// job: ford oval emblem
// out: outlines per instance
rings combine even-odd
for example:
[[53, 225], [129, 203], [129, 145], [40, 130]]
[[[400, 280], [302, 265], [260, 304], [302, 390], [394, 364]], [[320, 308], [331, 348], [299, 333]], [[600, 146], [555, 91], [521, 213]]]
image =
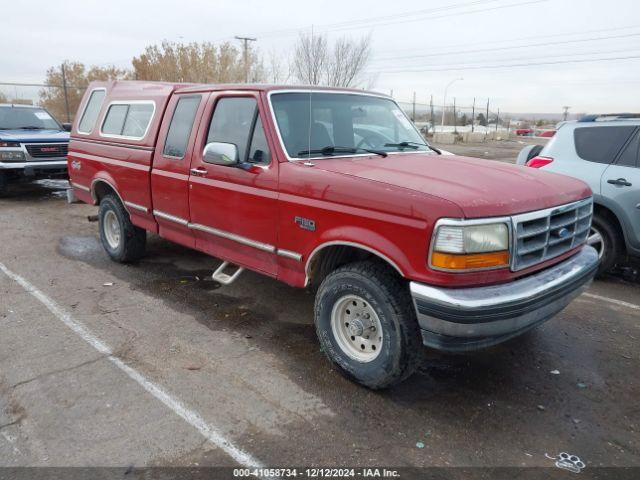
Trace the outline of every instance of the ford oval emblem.
[[560, 238], [567, 238], [570, 234], [571, 233], [569, 229], [567, 228], [562, 228], [556, 231], [556, 235]]

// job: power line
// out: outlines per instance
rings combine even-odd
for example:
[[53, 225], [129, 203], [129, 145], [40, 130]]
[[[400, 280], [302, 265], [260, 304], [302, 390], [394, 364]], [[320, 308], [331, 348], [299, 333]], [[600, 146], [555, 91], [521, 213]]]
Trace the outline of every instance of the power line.
[[466, 54], [498, 51], [512, 49], [527, 48], [543, 46], [552, 46], [576, 43], [625, 38], [640, 36], [640, 32], [638, 33], [634, 33], [604, 37], [594, 37], [583, 39], [577, 39], [554, 42], [544, 42], [522, 45], [514, 45], [499, 47], [470, 50], [463, 50], [451, 52], [438, 52], [427, 54], [389, 57], [385, 58], [381, 57], [371, 61], [387, 60], [392, 59], [396, 60], [403, 59], [412, 59], [440, 56]]
[[[568, 53], [550, 56], [551, 55], [537, 56], [522, 56], [511, 58], [502, 58], [501, 62], [511, 62], [528, 60], [545, 59], [549, 60], [558, 59], [565, 57], [572, 57], [590, 55], [605, 55], [610, 54], [637, 53], [639, 49], [635, 48], [634, 49], [612, 50], [607, 51], [591, 52]], [[476, 65], [483, 65], [492, 60], [484, 60], [474, 62], [437, 64], [410, 65], [399, 65], [393, 66], [389, 69], [377, 68], [365, 70], [370, 73], [389, 73], [393, 72], [404, 67], [412, 67], [416, 68], [425, 67], [451, 67], [462, 66], [464, 67]]]
[[[488, 3], [494, 3], [501, 0], [477, 0], [475, 1], [455, 4], [434, 8], [417, 10], [391, 15], [364, 18], [315, 26], [314, 28], [327, 29], [338, 27], [339, 28], [349, 27], [355, 25], [388, 20], [394, 18], [414, 17], [419, 15], [423, 15], [431, 13], [455, 9], [471, 7]], [[258, 36], [263, 38], [273, 36], [294, 34], [308, 29], [311, 27], [298, 27], [264, 32]]]
[[[581, 35], [596, 33], [610, 32], [640, 28], [640, 25], [628, 25], [630, 26], [608, 28], [591, 30], [585, 30], [553, 34], [544, 34], [544, 38], [551, 38]], [[476, 46], [481, 45], [487, 45], [499, 43], [504, 44], [504, 39], [500, 40], [496, 40], [479, 42], [456, 44], [448, 44], [443, 48]], [[420, 52], [424, 51], [424, 47], [420, 49], [414, 49], [386, 51], [383, 50], [382, 53], [393, 53], [392, 58], [397, 58], [397, 53], [401, 52]], [[540, 39], [541, 34], [538, 35], [514, 38], [512, 38], [508, 41], [513, 42], [524, 40]]]
[[468, 70], [486, 69], [516, 68], [523, 67], [564, 64], [575, 63], [587, 63], [605, 61], [611, 61], [624, 60], [639, 59], [640, 56], [628, 56], [624, 57], [617, 57], [597, 59], [572, 60], [568, 60], [549, 62], [528, 63], [504, 65], [497, 65], [475, 66], [455, 68], [434, 69], [403, 70], [380, 72], [378, 72], [387, 74], [404, 73], [439, 72], [444, 72]]

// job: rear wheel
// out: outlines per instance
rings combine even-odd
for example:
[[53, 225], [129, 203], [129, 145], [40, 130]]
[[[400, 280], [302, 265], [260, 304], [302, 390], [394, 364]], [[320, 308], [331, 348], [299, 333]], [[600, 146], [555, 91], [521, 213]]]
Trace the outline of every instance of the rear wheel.
[[378, 262], [362, 261], [343, 266], [328, 275], [318, 289], [315, 305], [315, 321], [317, 333], [324, 352], [343, 374], [361, 384], [373, 389], [386, 388], [402, 381], [414, 372], [421, 349], [421, 336], [406, 283], [390, 268]]
[[118, 198], [113, 195], [107, 195], [100, 201], [99, 215], [100, 237], [103, 246], [111, 258], [115, 261], [123, 263], [132, 262], [138, 260], [144, 256], [146, 245], [146, 231], [132, 224], [128, 213]]
[[598, 275], [603, 275], [612, 269], [622, 255], [624, 250], [622, 239], [618, 230], [613, 222], [607, 217], [600, 215], [595, 215], [593, 219], [592, 226], [587, 243], [597, 250], [600, 260], [600, 264], [598, 270]]

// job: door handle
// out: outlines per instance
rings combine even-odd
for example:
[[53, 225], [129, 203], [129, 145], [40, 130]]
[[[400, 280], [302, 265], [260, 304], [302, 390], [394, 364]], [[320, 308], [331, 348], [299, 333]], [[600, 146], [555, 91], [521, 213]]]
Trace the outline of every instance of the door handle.
[[625, 179], [623, 178], [619, 178], [617, 179], [611, 179], [607, 180], [607, 183], [614, 185], [621, 186], [625, 186], [629, 187], [633, 185]]
[[198, 176], [205, 176], [203, 175], [207, 174], [207, 170], [201, 167], [196, 168], [190, 169], [190, 173], [193, 175]]

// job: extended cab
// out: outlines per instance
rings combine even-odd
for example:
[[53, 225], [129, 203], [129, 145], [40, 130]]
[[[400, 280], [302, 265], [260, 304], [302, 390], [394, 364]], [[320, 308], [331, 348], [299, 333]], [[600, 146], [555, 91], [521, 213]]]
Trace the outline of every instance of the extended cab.
[[10, 183], [22, 180], [32, 180], [40, 178], [67, 177], [67, 154], [69, 135], [64, 126], [59, 123], [43, 108], [34, 106], [13, 104], [0, 104], [0, 195], [4, 192]]
[[581, 181], [537, 170], [485, 160], [443, 155], [428, 145], [395, 102], [385, 95], [350, 90], [240, 85], [188, 85], [126, 82], [93, 82], [86, 93], [73, 127], [68, 160], [72, 186], [79, 200], [98, 205], [100, 236], [106, 252], [117, 262], [131, 262], [144, 256], [146, 231], [224, 260], [212, 277], [224, 285], [237, 280], [245, 267], [298, 287], [317, 287], [314, 318], [323, 352], [347, 375], [370, 388], [383, 388], [405, 379], [414, 369], [422, 345], [449, 351], [468, 351], [493, 345], [521, 334], [555, 315], [588, 286], [598, 266], [597, 252], [585, 243], [592, 220], [591, 190]]

